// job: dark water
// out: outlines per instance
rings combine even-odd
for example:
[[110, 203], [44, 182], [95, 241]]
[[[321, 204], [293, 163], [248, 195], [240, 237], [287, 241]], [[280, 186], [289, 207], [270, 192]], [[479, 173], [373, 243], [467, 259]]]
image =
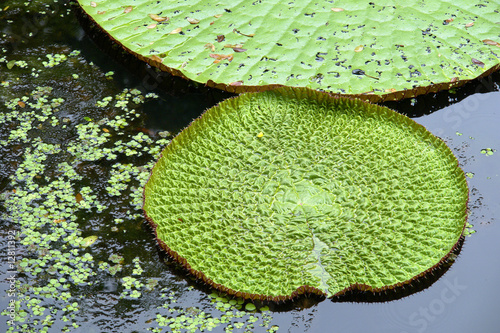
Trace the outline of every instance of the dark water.
[[[500, 149], [500, 74], [496, 74], [481, 81], [476, 81], [451, 93], [447, 92], [386, 105], [412, 117], [436, 135], [444, 139], [454, 152], [468, 177], [470, 192], [469, 221], [477, 232], [466, 239], [459, 257], [443, 277], [423, 291], [395, 301], [378, 303], [364, 303], [305, 300], [272, 313], [271, 325], [279, 325], [279, 332], [387, 332], [391, 333], [436, 332], [500, 332], [500, 285], [500, 227], [497, 222], [500, 214], [500, 151], [489, 155], [480, 153], [485, 148]], [[53, 14], [26, 13], [21, 1], [8, 1], [0, 7], [11, 6], [10, 11], [0, 12], [1, 45], [4, 49], [2, 56], [30, 61], [47, 53], [81, 50], [80, 62], [73, 64], [68, 73], [48, 71], [37, 78], [21, 74], [19, 83], [4, 91], [0, 112], [4, 101], [31, 91], [35, 85], [50, 85], [61, 96], [71, 96], [71, 102], [64, 115], [79, 123], [84, 117], [97, 118], [101, 116], [93, 107], [98, 96], [113, 95], [125, 88], [137, 88], [144, 93], [153, 91], [161, 97], [139, 108], [141, 116], [136, 120], [134, 134], [139, 127], [154, 137], [160, 131], [176, 132], [186, 126], [204, 110], [230, 95], [156, 73], [150, 68], [137, 63], [116, 51], [99, 49], [99, 36], [90, 36], [81, 29], [73, 14], [67, 12], [68, 6], [47, 1]], [[194, 289], [187, 289], [193, 282], [177, 269], [160, 261], [156, 246], [142, 220], [137, 219], [126, 225], [132, 232], [118, 235], [111, 231], [108, 221], [125, 216], [126, 198], [104, 198], [113, 208], [106, 214], [82, 214], [79, 218], [79, 226], [85, 236], [98, 233], [102, 239], [91, 249], [96, 260], [106, 260], [110, 253], [120, 253], [127, 263], [139, 255], [146, 276], [159, 278], [161, 285], [177, 292], [178, 307], [186, 309], [196, 306], [208, 312], [214, 312], [206, 290], [196, 285]], [[158, 310], [159, 293], [144, 294], [140, 301], [118, 301], [120, 278], [102, 274], [98, 287], [87, 286], [72, 293], [81, 305], [75, 320], [81, 325], [73, 332], [146, 332]], [[1, 225], [0, 239], [2, 264], [0, 310], [6, 309], [10, 298], [5, 295], [8, 288], [7, 230], [16, 230], [16, 222], [7, 218]], [[14, 173], [18, 165], [21, 148], [8, 146], [1, 150], [0, 192], [10, 191], [8, 176]], [[89, 185], [102, 189], [98, 177], [108, 176], [110, 165], [89, 163], [80, 167]], [[1, 63], [0, 80], [17, 80]], [[67, 77], [75, 73], [88, 79], [86, 84], [79, 85]], [[68, 142], [74, 133], [58, 133], [54, 142]], [[47, 330], [60, 333], [63, 323], [57, 322]], [[0, 331], [7, 331], [7, 316], [1, 316]], [[27, 256], [29, 251], [20, 246], [16, 256]], [[106, 80], [102, 73], [114, 71], [113, 81]], [[257, 325], [247, 331], [264, 332], [264, 328]], [[84, 66], [91, 62], [95, 63], [96, 73]], [[44, 1], [33, 1], [35, 8], [42, 8]], [[33, 331], [40, 332], [43, 325], [33, 325]], [[224, 326], [218, 326], [212, 331], [222, 332]], [[8, 207], [1, 207], [0, 212], [8, 211]], [[53, 302], [54, 307], [63, 305]]]

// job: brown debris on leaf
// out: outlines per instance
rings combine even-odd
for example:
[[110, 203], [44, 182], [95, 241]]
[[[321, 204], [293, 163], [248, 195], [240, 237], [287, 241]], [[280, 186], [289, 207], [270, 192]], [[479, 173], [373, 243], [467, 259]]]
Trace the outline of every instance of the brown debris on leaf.
[[215, 46], [211, 43], [206, 43], [204, 46], [204, 47], [210, 49], [213, 53], [215, 50]]
[[149, 14], [148, 16], [153, 20], [157, 22], [163, 22], [169, 20], [169, 18], [167, 17], [162, 17], [156, 14]]
[[245, 34], [236, 29], [233, 29], [233, 33], [234, 32], [247, 37], [253, 37], [256, 35], [253, 33], [249, 34]]
[[471, 58], [472, 63], [473, 63], [477, 65], [482, 68], [484, 68], [485, 64], [481, 61], [474, 58]]
[[218, 63], [222, 60], [227, 59], [230, 63], [233, 59], [233, 54], [226, 55], [222, 54], [209, 54], [210, 57], [215, 59], [214, 62], [214, 63]]
[[196, 19], [188, 17], [189, 18], [186, 18], [189, 23], [192, 24], [198, 24], [200, 21]]
[[485, 39], [481, 41], [484, 42], [482, 43], [489, 45], [500, 47], [500, 43], [489, 39]]
[[219, 42], [219, 43], [225, 40], [225, 36], [223, 35], [217, 35], [217, 42]]
[[247, 49], [243, 49], [242, 46], [244, 45], [238, 44], [228, 44], [223, 47], [227, 48], [231, 48], [236, 52], [243, 52], [247, 51]]
[[128, 6], [124, 9], [124, 13], [128, 13], [132, 11], [133, 10], [133, 6]]

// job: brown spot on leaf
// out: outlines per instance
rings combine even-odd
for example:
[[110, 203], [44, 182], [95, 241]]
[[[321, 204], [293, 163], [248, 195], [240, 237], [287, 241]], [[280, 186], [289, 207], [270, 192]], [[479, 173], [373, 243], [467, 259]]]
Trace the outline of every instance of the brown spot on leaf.
[[97, 14], [102, 15], [100, 14], [104, 14], [107, 12], [105, 11], [97, 11]]
[[156, 27], [158, 25], [155, 23], [153, 23], [147, 26], [148, 29], [152, 29]]
[[465, 27], [468, 28], [473, 26], [474, 24], [474, 22], [471, 22], [467, 24], [466, 23]]
[[181, 32], [182, 31], [182, 27], [178, 27], [180, 28], [177, 28], [171, 31], [170, 34], [177, 34]]
[[219, 42], [219, 43], [225, 40], [225, 36], [223, 35], [218, 35], [217, 38], [217, 42]]
[[124, 11], [124, 13], [128, 13], [132, 11], [133, 10], [133, 6], [127, 6]]
[[90, 4], [90, 6], [95, 8], [97, 5], [97, 3], [93, 1], [91, 1]]
[[247, 51], [247, 49], [239, 48], [240, 47], [235, 47], [232, 49], [236, 52], [243, 52]]
[[243, 83], [243, 81], [238, 81], [230, 83], [230, 86], [241, 86]]
[[449, 81], [452, 83], [458, 82], [459, 78], [460, 77], [454, 77]]
[[364, 46], [362, 45], [358, 45], [360, 46], [355, 47], [354, 51], [357, 52], [361, 52], [364, 48]]
[[334, 12], [340, 12], [345, 10], [342, 8], [332, 8], [330, 9]]
[[223, 14], [217, 14], [213, 16], [216, 18], [220, 18]]

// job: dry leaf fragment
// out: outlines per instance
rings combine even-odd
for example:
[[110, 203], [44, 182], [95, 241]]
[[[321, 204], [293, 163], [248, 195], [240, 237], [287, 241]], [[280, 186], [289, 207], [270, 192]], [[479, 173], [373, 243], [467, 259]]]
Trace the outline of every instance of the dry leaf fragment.
[[215, 59], [214, 62], [214, 63], [218, 63], [222, 60], [227, 59], [230, 63], [233, 59], [233, 54], [226, 55], [222, 54], [209, 54], [209, 56]]
[[225, 40], [225, 36], [223, 35], [218, 35], [217, 38], [217, 42], [219, 42], [219, 43]]
[[454, 18], [448, 18], [450, 19], [446, 19], [444, 22], [444, 24], [448, 24], [454, 21]]
[[216, 18], [220, 18], [223, 14], [217, 14], [213, 16]]
[[253, 33], [249, 34], [245, 34], [236, 29], [233, 29], [233, 33], [234, 32], [247, 37], [253, 37], [256, 35]]
[[156, 27], [158, 25], [155, 23], [153, 23], [147, 26], [148, 29], [152, 29]]
[[170, 34], [177, 34], [181, 32], [182, 31], [182, 27], [178, 27], [180, 28], [177, 28], [171, 31]]
[[452, 83], [454, 83], [458, 81], [459, 79], [459, 77], [454, 77], [449, 81]]
[[21, 101], [18, 101], [17, 104], [22, 108], [26, 107], [25, 106], [25, 103]]
[[467, 24], [466, 23], [465, 27], [468, 28], [473, 26], [474, 24], [474, 22], [471, 22]]
[[472, 63], [473, 63], [479, 66], [480, 67], [484, 68], [485, 64], [481, 61], [474, 58], [471, 58]]
[[166, 21], [170, 18], [166, 17], [162, 17], [156, 14], [149, 14], [149, 17], [153, 20], [157, 22], [161, 22]]
[[233, 47], [233, 50], [236, 52], [244, 52], [248, 50], [246, 49], [245, 49], [237, 47]]
[[356, 52], [361, 52], [364, 48], [364, 46], [362, 45], [357, 46], [354, 50]]
[[342, 8], [332, 8], [330, 9], [334, 12], [340, 12], [345, 10]]
[[133, 6], [127, 6], [124, 11], [124, 13], [128, 13], [132, 11], [133, 10]]
[[196, 19], [188, 17], [187, 20], [190, 24], [198, 24], [200, 21]]
[[215, 51], [215, 47], [212, 43], [208, 43], [203, 46], [206, 48], [212, 49], [210, 50], [213, 52]]
[[240, 48], [244, 45], [240, 44], [227, 44], [223, 47], [228, 48]]
[[488, 45], [490, 45], [500, 47], [500, 43], [489, 39], [486, 39], [482, 40], [482, 42]]
[[109, 130], [107, 128], [103, 128], [102, 130], [107, 133], [109, 133]]
[[93, 1], [91, 1], [90, 4], [90, 6], [95, 8], [97, 5], [97, 3]]
[[97, 11], [97, 14], [102, 15], [100, 14], [104, 14], [107, 12], [105, 11]]
[[75, 198], [77, 202], [78, 203], [80, 203], [83, 199], [83, 195], [82, 197], [81, 193], [77, 193]]
[[151, 59], [160, 63], [162, 63], [163, 59], [156, 55], [151, 55], [150, 57]]

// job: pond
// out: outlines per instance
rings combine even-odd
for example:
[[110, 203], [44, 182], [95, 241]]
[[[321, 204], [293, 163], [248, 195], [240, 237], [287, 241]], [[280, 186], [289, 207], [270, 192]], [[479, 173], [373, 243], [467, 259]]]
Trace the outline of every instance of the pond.
[[382, 332], [386, 333], [441, 332], [498, 332], [500, 288], [497, 282], [500, 278], [500, 227], [497, 222], [500, 214], [500, 131], [500, 76], [498, 72], [454, 90], [385, 105], [409, 116], [443, 139], [454, 152], [467, 176], [470, 192], [468, 221], [476, 232], [467, 237], [456, 261], [443, 276], [422, 291], [388, 302], [356, 302], [349, 298], [330, 300], [303, 297], [295, 302], [278, 305], [246, 302], [228, 299], [199, 284], [159, 251], [142, 214], [142, 187], [158, 154], [171, 138], [205, 110], [232, 95], [162, 74], [122, 53], [81, 28], [69, 4], [62, 1], [11, 1], [2, 1], [0, 15], [0, 242], [0, 282], [0, 332], [197, 332]]

